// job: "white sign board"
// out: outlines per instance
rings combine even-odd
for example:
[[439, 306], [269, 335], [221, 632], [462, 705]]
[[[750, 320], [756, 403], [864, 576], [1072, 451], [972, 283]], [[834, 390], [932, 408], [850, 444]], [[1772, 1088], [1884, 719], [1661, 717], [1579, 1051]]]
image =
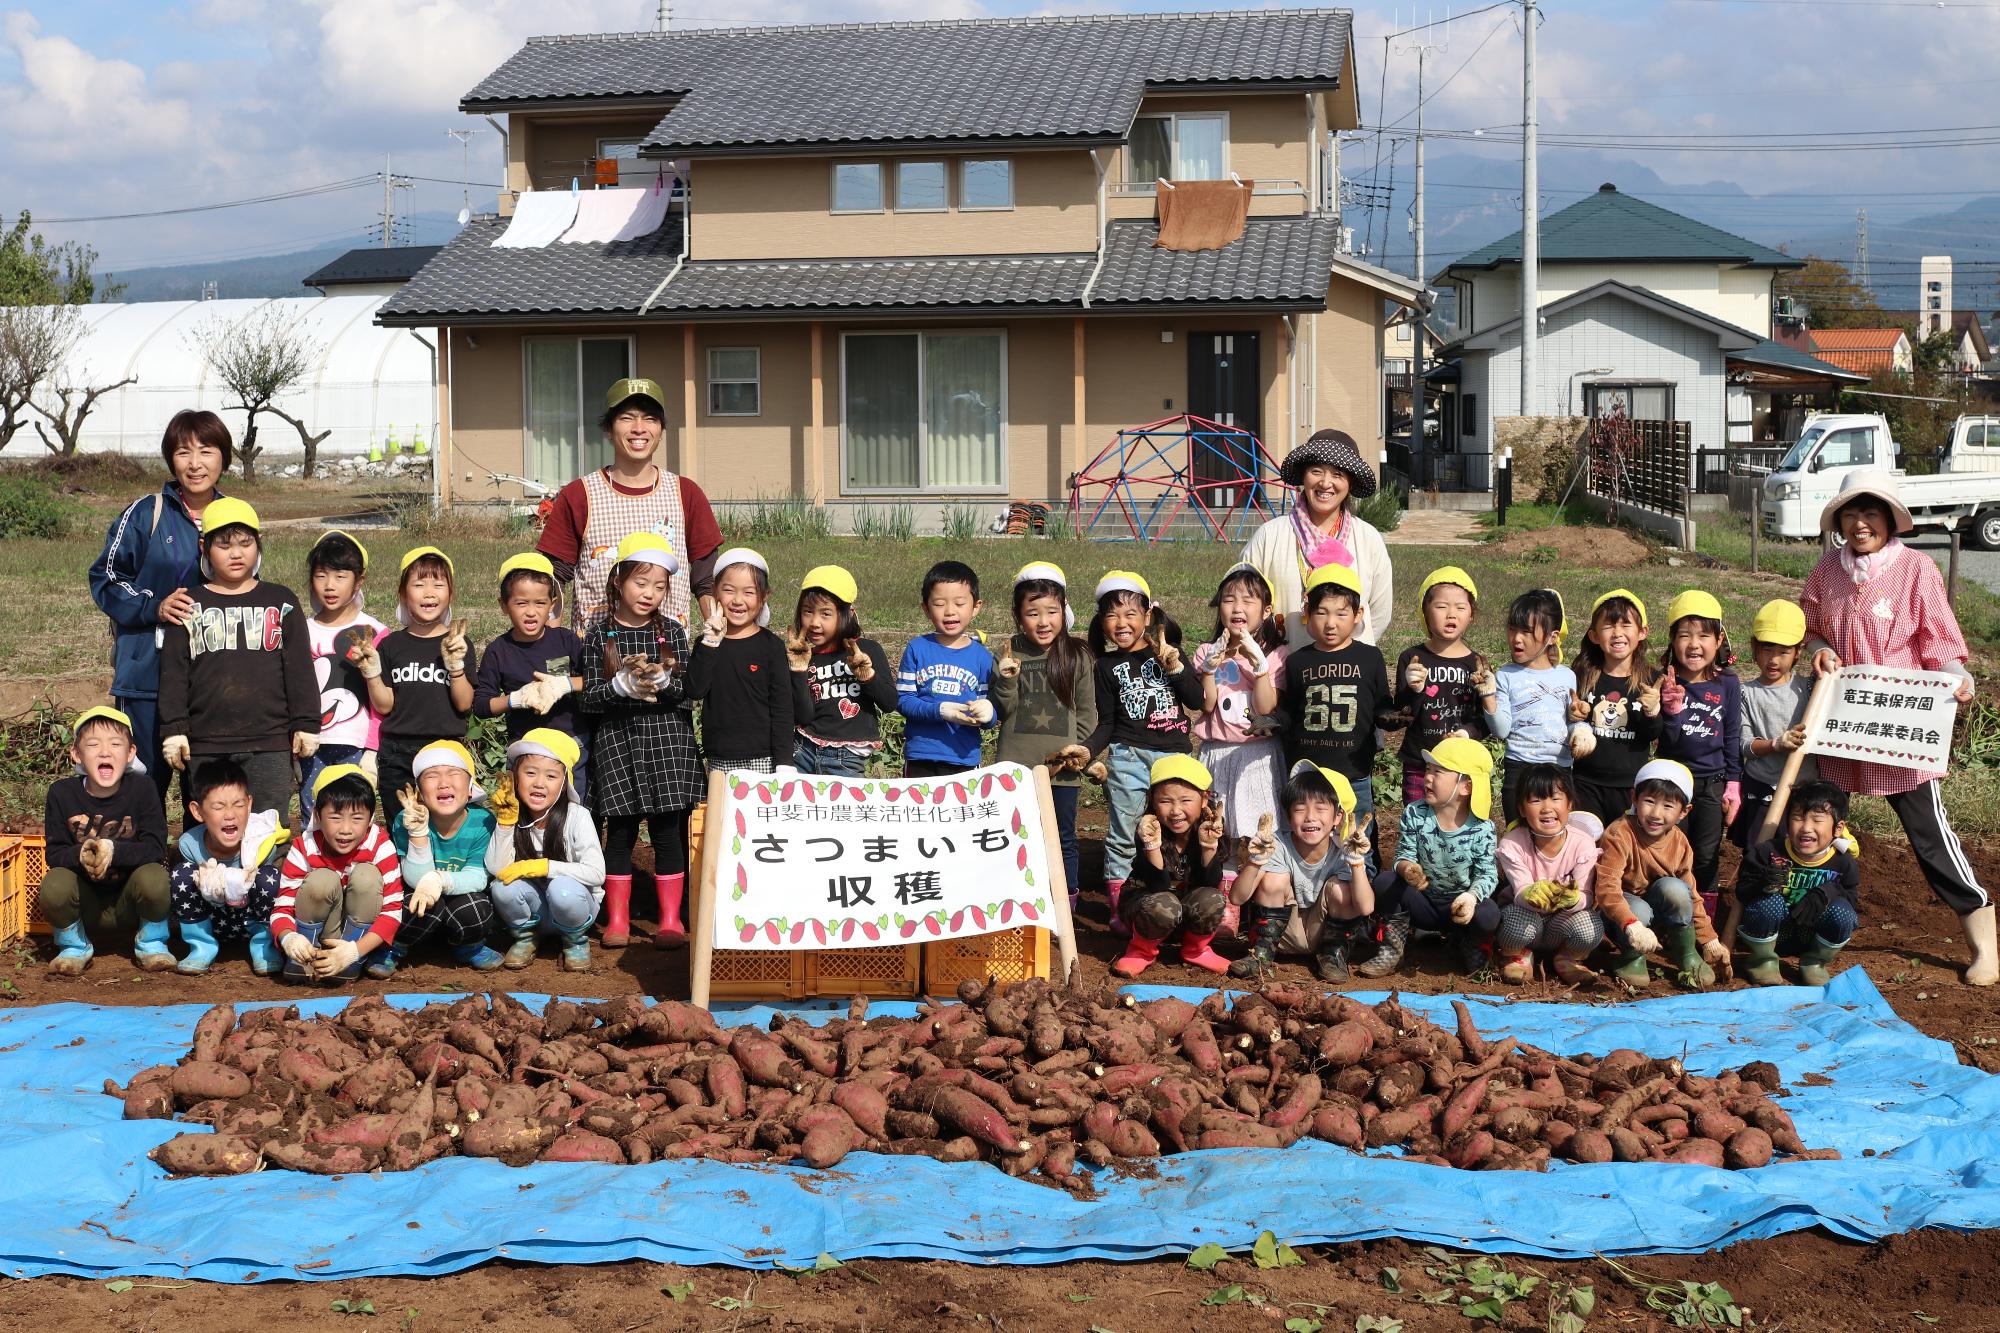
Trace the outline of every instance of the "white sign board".
[[948, 777], [912, 780], [831, 778], [785, 771], [775, 775], [732, 772], [723, 775], [720, 808], [709, 811], [705, 842], [715, 862], [711, 939], [715, 949], [806, 949], [921, 943], [1030, 925], [1058, 929], [1053, 896], [1064, 891], [1044, 828], [1033, 772], [1017, 764], [1000, 764]]
[[1947, 771], [1956, 708], [1955, 693], [1962, 679], [1950, 673], [1861, 664], [1842, 667], [1823, 723], [1809, 735], [1804, 749], [1809, 753], [1933, 773]]

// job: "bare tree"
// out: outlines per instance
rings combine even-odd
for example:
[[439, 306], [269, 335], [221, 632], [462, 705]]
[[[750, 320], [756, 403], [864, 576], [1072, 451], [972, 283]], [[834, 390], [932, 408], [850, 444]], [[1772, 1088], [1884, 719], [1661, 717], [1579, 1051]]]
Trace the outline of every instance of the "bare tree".
[[[275, 306], [232, 322], [212, 321], [192, 335], [191, 343], [220, 381], [237, 399], [235, 406], [246, 413], [246, 426], [238, 448], [245, 480], [253, 479], [255, 459], [264, 451], [258, 440], [258, 414], [268, 411], [292, 421], [272, 406], [275, 399], [300, 384], [320, 359], [322, 349], [300, 326], [287, 320]], [[311, 476], [318, 439], [311, 439], [302, 425], [292, 422], [309, 442], [305, 475]]]
[[75, 307], [58, 305], [0, 307], [0, 450], [28, 423], [27, 415], [39, 387], [55, 375], [82, 335], [81, 319]]
[[[74, 380], [66, 375], [53, 382], [44, 393], [43, 400], [33, 404], [34, 410], [47, 421], [47, 428], [41, 420], [33, 423], [37, 434], [51, 453], [65, 458], [74, 455], [79, 447], [85, 422], [101, 396], [137, 382], [136, 377], [127, 377], [115, 383], [100, 386]], [[52, 409], [46, 402], [51, 396], [57, 405]]]
[[301, 477], [309, 478], [315, 475], [318, 448], [332, 433], [332, 427], [313, 433], [304, 421], [273, 405], [266, 409], [293, 427], [300, 437], [303, 453]]

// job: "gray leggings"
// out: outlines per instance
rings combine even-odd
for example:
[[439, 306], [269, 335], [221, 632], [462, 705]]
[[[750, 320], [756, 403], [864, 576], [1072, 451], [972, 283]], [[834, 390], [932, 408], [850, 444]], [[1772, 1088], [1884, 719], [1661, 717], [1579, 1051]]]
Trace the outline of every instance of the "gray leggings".
[[1597, 913], [1581, 905], [1546, 915], [1522, 903], [1514, 902], [1504, 909], [1496, 937], [1496, 952], [1511, 957], [1524, 951], [1545, 952], [1565, 951], [1575, 957], [1586, 957], [1603, 940], [1603, 925]]

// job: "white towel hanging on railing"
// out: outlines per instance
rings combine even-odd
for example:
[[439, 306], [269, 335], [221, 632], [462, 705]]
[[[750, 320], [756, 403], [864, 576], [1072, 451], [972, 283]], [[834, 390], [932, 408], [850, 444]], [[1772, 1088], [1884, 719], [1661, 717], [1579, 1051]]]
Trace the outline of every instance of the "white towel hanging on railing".
[[579, 196], [575, 220], [561, 238], [563, 244], [591, 242], [603, 243], [615, 240], [643, 205], [649, 191], [637, 188], [615, 188], [585, 192]]
[[571, 226], [577, 214], [577, 196], [566, 190], [526, 191], [517, 195], [514, 214], [505, 232], [491, 244], [495, 248], [542, 248], [558, 240]]
[[672, 194], [670, 179], [663, 175], [657, 178], [654, 186], [642, 192], [644, 196], [627, 222], [611, 239], [615, 241], [631, 241], [650, 234], [659, 229], [666, 217]]

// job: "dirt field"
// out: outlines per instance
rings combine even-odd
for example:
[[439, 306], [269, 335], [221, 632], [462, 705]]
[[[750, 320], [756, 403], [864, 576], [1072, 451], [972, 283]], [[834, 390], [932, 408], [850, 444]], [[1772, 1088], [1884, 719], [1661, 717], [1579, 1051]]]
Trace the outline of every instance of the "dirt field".
[[[9, 1284], [4, 1325], [13, 1329], [175, 1329], [180, 1333], [339, 1327], [394, 1330], [581, 1328], [603, 1333], [644, 1329], [873, 1329], [890, 1327], [1150, 1331], [1164, 1329], [1281, 1329], [1287, 1319], [1319, 1320], [1325, 1333], [1347, 1333], [1361, 1314], [1400, 1318], [1407, 1333], [1476, 1327], [1453, 1309], [1425, 1305], [1416, 1296], [1444, 1285], [1422, 1271], [1439, 1262], [1413, 1245], [1388, 1241], [1302, 1249], [1304, 1267], [1267, 1271], [1236, 1261], [1204, 1274], [1171, 1260], [1015, 1268], [867, 1259], [813, 1278], [640, 1263], [550, 1268], [497, 1262], [445, 1278], [222, 1286], [141, 1281], [114, 1293], [99, 1281], [52, 1278]], [[1980, 1290], [2000, 1262], [2000, 1234], [1913, 1233], [1879, 1245], [1852, 1244], [1807, 1231], [1705, 1255], [1649, 1257], [1624, 1266], [1653, 1280], [1720, 1284], [1757, 1329], [2000, 1329], [2000, 1316]], [[1840, 965], [1865, 967], [1900, 1014], [1923, 1031], [1954, 1042], [1963, 1061], [1991, 1072], [2000, 1069], [2000, 1050], [1973, 1041], [2000, 1036], [1994, 996], [1960, 987], [1951, 968], [1961, 951], [1954, 918], [1931, 900], [1906, 847], [1876, 844], [1864, 848], [1867, 879], [1862, 926]], [[33, 959], [14, 959], [12, 1003], [152, 1004], [285, 998], [295, 992], [251, 975], [239, 954], [202, 979], [140, 974], [118, 955], [103, 955], [80, 981], [49, 981]], [[1587, 1329], [1668, 1329], [1675, 1326], [1607, 1263], [1500, 1260], [1515, 1275], [1541, 1275], [1549, 1284], [1505, 1311], [1500, 1328], [1551, 1328], [1549, 1294], [1565, 1285], [1594, 1287], [1596, 1302]], [[686, 995], [686, 954], [639, 947], [598, 956], [587, 977], [558, 973], [550, 957], [507, 979], [512, 990], [587, 995]], [[462, 969], [421, 964], [355, 990], [434, 991], [468, 982]], [[1460, 990], [1429, 942], [1418, 945], [1398, 982], [1406, 991]], [[1117, 950], [1102, 926], [1102, 902], [1085, 901], [1079, 939], [1087, 973], [1099, 976]], [[1532, 985], [1523, 1000], [1613, 998], [1609, 989]], [[1149, 971], [1147, 982], [1211, 986], [1214, 976], [1174, 964]], [[1971, 847], [1983, 879], [2000, 883], [2000, 853]], [[349, 1322], [329, 1308], [340, 1301], [371, 1303], [377, 1315]], [[1246, 1300], [1205, 1308], [1202, 1298], [1239, 1283]], [[1382, 1270], [1399, 1270], [1402, 1295], [1384, 1289]], [[1085, 882], [1098, 849], [1085, 843]], [[693, 1283], [678, 1302], [666, 1291]]]

